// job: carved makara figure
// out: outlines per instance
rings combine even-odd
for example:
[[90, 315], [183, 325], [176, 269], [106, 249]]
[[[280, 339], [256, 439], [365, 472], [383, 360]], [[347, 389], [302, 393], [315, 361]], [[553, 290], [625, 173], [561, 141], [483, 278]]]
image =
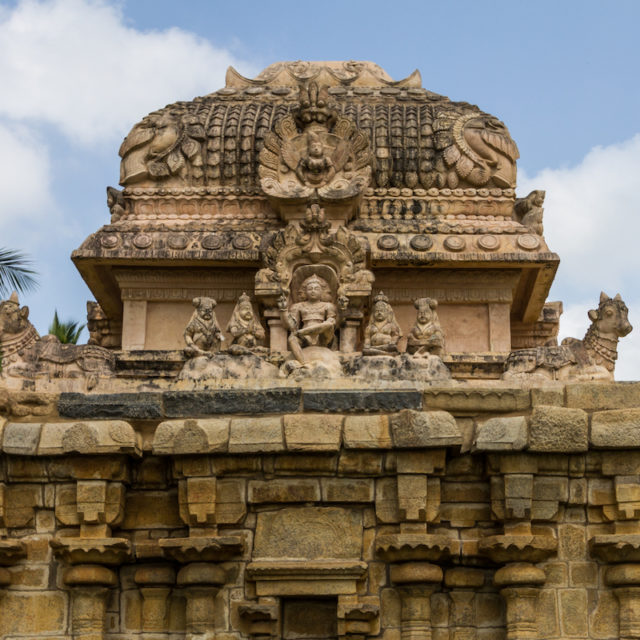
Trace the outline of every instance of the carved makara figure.
[[502, 188], [514, 188], [516, 183], [516, 161], [519, 156], [518, 149], [504, 124], [493, 116], [480, 112], [463, 113], [457, 116], [454, 111], [445, 110], [436, 114], [432, 125], [434, 132], [434, 147], [442, 153], [443, 162], [441, 168], [436, 161], [435, 186], [454, 188], [468, 185], [476, 187], [490, 184]]
[[265, 336], [265, 332], [259, 321], [255, 315], [249, 296], [244, 292], [240, 297], [234, 309], [230, 320], [227, 326], [227, 332], [231, 334], [232, 338], [232, 342], [229, 348], [229, 352], [235, 355], [242, 355], [246, 353], [254, 351], [261, 346]]
[[211, 356], [220, 350], [224, 337], [217, 321], [216, 315], [214, 310], [217, 304], [215, 299], [208, 297], [195, 297], [192, 302], [195, 309], [184, 332], [184, 339], [187, 346], [184, 350], [186, 357]]
[[525, 197], [517, 199], [514, 205], [514, 212], [517, 220], [535, 234], [543, 235], [543, 206], [546, 192], [543, 190], [534, 190]]
[[282, 322], [289, 332], [288, 345], [294, 358], [304, 365], [305, 359], [303, 352], [303, 347], [324, 347], [329, 348], [333, 345], [337, 320], [337, 307], [331, 300], [331, 292], [328, 282], [314, 273], [303, 281], [298, 293], [298, 301], [288, 306], [286, 295], [282, 295], [278, 302]]
[[612, 380], [617, 356], [617, 345], [620, 338], [629, 334], [633, 328], [628, 319], [628, 310], [619, 293], [612, 299], [602, 291], [598, 308], [588, 312], [591, 323], [583, 340], [567, 337], [558, 347], [542, 347], [513, 351], [509, 356], [505, 365], [505, 378], [526, 374], [537, 374], [561, 380], [567, 379], [594, 380], [601, 379]]
[[27, 306], [20, 307], [17, 293], [14, 292], [8, 300], [0, 302], [0, 350], [2, 354], [2, 376], [13, 378], [86, 378], [88, 388], [95, 386], [100, 376], [106, 377], [112, 375], [115, 362], [113, 353], [101, 346], [91, 345], [61, 344], [57, 337], [50, 335], [41, 338], [29, 320], [29, 310]]
[[403, 334], [396, 320], [394, 311], [389, 303], [388, 298], [382, 291], [376, 295], [369, 322], [365, 330], [363, 350], [363, 355], [394, 355], [399, 353], [398, 343]]
[[413, 304], [417, 310], [416, 322], [410, 332], [407, 341], [407, 353], [418, 357], [432, 355], [442, 356], [444, 352], [444, 336], [441, 328], [436, 310], [438, 304], [436, 300], [428, 297], [416, 299]]

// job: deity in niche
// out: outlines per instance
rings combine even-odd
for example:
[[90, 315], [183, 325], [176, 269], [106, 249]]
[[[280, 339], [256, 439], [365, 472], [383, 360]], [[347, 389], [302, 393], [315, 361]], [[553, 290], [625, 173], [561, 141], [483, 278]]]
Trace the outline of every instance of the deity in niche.
[[416, 321], [408, 336], [407, 345], [407, 352], [417, 357], [422, 357], [430, 355], [442, 356], [444, 352], [444, 338], [436, 311], [438, 303], [435, 299], [429, 298], [420, 298], [413, 301], [417, 311]]
[[187, 326], [184, 333], [184, 339], [187, 346], [184, 350], [186, 357], [206, 356], [210, 357], [220, 350], [224, 337], [218, 324], [214, 310], [217, 304], [215, 299], [208, 297], [195, 297], [192, 302], [195, 309]]
[[399, 354], [398, 343], [403, 334], [396, 320], [394, 311], [389, 303], [388, 298], [382, 291], [376, 295], [369, 322], [365, 330], [363, 350], [363, 355], [394, 355]]
[[233, 339], [228, 351], [233, 355], [241, 355], [261, 349], [261, 344], [265, 337], [265, 332], [254, 312], [249, 296], [244, 292], [240, 297], [234, 309], [230, 320], [227, 326], [227, 330], [231, 335]]
[[328, 282], [315, 273], [303, 280], [297, 295], [298, 301], [289, 306], [287, 298], [283, 293], [278, 302], [282, 322], [289, 332], [288, 345], [295, 359], [304, 365], [305, 361], [303, 347], [321, 347], [330, 348], [334, 341], [337, 318], [337, 306], [331, 302], [331, 288]]
[[335, 166], [331, 158], [326, 154], [324, 145], [318, 133], [311, 130], [307, 134], [307, 155], [300, 160], [296, 173], [303, 184], [308, 182], [309, 184], [318, 185], [331, 180], [335, 174]]

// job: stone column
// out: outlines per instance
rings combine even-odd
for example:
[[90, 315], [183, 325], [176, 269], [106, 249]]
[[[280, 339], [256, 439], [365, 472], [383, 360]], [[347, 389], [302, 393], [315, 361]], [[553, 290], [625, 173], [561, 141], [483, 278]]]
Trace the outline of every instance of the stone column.
[[605, 578], [607, 583], [613, 587], [613, 591], [619, 602], [619, 636], [620, 640], [640, 639], [640, 564], [619, 564], [607, 569]]
[[169, 636], [168, 626], [168, 601], [172, 587], [175, 582], [175, 569], [169, 565], [163, 564], [161, 565], [144, 565], [137, 569], [134, 575], [134, 582], [138, 585], [142, 598], [142, 639], [147, 640], [163, 640]]
[[282, 322], [279, 311], [276, 307], [275, 309], [265, 309], [264, 316], [269, 327], [269, 348], [271, 353], [285, 353], [289, 350], [287, 342], [287, 331]]
[[71, 588], [71, 624], [72, 636], [74, 640], [103, 640], [105, 636], [106, 606], [109, 589], [117, 586], [117, 577], [114, 571], [103, 566], [97, 565], [78, 565], [68, 569], [64, 576], [64, 583]]
[[391, 566], [391, 580], [397, 586], [401, 601], [401, 640], [430, 640], [432, 635], [431, 626], [431, 596], [442, 581], [443, 577], [442, 569], [436, 565], [424, 562], [410, 562]]
[[183, 587], [186, 595], [186, 640], [213, 640], [215, 636], [215, 610], [214, 601], [219, 589], [225, 582], [224, 572], [217, 564], [196, 562], [186, 565], [178, 572], [177, 585]]
[[538, 636], [537, 625], [537, 602], [541, 585], [546, 581], [544, 571], [528, 563], [511, 563], [495, 572], [494, 583], [501, 588], [500, 592], [506, 603], [507, 640], [536, 640]]
[[352, 353], [356, 351], [360, 326], [362, 321], [361, 317], [356, 319], [350, 319], [346, 320], [340, 331], [340, 352], [345, 353]]
[[484, 576], [481, 570], [467, 567], [456, 567], [446, 571], [444, 578], [445, 586], [451, 589], [449, 596], [451, 603], [451, 626], [453, 631], [452, 640], [475, 640], [477, 636], [476, 619], [476, 591], [484, 585]]

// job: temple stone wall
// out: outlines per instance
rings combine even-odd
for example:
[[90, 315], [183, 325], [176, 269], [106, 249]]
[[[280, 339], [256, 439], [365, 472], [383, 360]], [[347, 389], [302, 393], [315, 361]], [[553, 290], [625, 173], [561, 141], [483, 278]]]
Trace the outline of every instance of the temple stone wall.
[[513, 638], [636, 638], [640, 625], [640, 383], [584, 384], [525, 389], [485, 386], [376, 391], [312, 389], [293, 386], [257, 390], [173, 391], [102, 395], [2, 392], [0, 515], [0, 637], [5, 638], [283, 638], [359, 638], [459, 640]]

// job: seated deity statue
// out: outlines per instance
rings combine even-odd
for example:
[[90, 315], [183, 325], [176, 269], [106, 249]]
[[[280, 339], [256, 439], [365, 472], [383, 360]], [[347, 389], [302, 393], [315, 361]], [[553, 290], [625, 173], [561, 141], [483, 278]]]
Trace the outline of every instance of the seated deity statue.
[[186, 345], [184, 352], [187, 357], [205, 356], [210, 357], [219, 350], [224, 339], [215, 314], [214, 309], [217, 304], [213, 298], [205, 297], [195, 297], [193, 301], [194, 311], [184, 333], [184, 338]]
[[410, 332], [407, 341], [407, 352], [412, 355], [418, 357], [423, 357], [431, 355], [442, 356], [444, 352], [444, 338], [436, 311], [438, 302], [434, 299], [430, 298], [419, 298], [414, 301], [414, 305], [417, 310], [416, 322]]
[[365, 330], [363, 350], [363, 355], [394, 355], [399, 353], [398, 343], [403, 334], [395, 318], [394, 312], [388, 301], [388, 297], [381, 292], [375, 297], [373, 308], [368, 325]]
[[230, 320], [227, 326], [227, 332], [231, 334], [232, 340], [229, 350], [233, 355], [242, 355], [254, 351], [260, 347], [265, 337], [265, 332], [259, 321], [256, 317], [249, 296], [244, 292], [240, 297], [234, 309]]
[[314, 273], [303, 281], [298, 293], [298, 301], [288, 307], [286, 295], [281, 296], [278, 304], [282, 321], [289, 332], [288, 345], [294, 358], [300, 363], [305, 364], [302, 348], [309, 347], [321, 347], [330, 348], [334, 341], [337, 318], [337, 306], [331, 302], [331, 292], [328, 282]]

